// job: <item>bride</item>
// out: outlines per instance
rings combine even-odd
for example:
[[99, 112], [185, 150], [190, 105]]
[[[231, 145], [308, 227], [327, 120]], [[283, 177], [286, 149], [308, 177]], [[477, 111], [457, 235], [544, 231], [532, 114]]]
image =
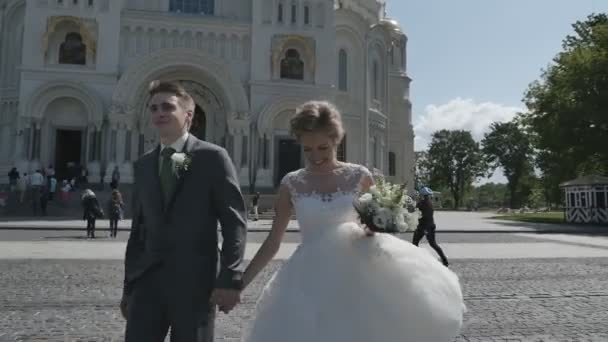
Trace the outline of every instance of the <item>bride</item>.
[[339, 112], [329, 103], [313, 101], [300, 106], [290, 122], [291, 131], [302, 145], [307, 167], [287, 174], [282, 181], [275, 205], [276, 214], [270, 233], [245, 271], [243, 281], [245, 287], [269, 263], [278, 251], [293, 209], [296, 214], [303, 241], [292, 256], [273, 276], [263, 290], [257, 304], [255, 318], [244, 334], [243, 341], [250, 342], [391, 342], [395, 341], [430, 342], [449, 341], [458, 334], [462, 324], [464, 305], [458, 277], [423, 249], [388, 234], [374, 233], [358, 225], [353, 202], [359, 192], [370, 187], [374, 183], [370, 173], [364, 166], [336, 161], [336, 149], [344, 134]]

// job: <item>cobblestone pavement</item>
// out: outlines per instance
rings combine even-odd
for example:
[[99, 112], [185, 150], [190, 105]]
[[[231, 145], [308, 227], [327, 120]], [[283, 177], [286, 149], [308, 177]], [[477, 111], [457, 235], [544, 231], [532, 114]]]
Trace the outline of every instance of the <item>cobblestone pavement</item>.
[[[475, 260], [455, 260], [452, 267], [461, 277], [468, 309], [462, 334], [454, 341], [608, 341], [608, 258], [595, 259]], [[124, 322], [120, 317], [117, 307], [121, 292], [122, 265], [121, 261], [47, 260], [0, 260], [0, 341], [118, 341], [122, 338]], [[229, 315], [220, 314], [216, 324], [218, 341], [234, 342], [239, 340], [242, 327], [253, 317], [255, 301], [264, 283], [282, 263], [274, 261], [243, 294], [243, 303]]]

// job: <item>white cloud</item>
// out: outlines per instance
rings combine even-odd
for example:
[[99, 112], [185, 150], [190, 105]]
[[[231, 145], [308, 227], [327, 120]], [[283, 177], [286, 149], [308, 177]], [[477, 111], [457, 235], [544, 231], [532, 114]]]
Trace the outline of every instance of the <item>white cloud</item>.
[[430, 142], [432, 133], [441, 129], [456, 130], [466, 130], [471, 131], [473, 138], [477, 141], [482, 141], [484, 133], [488, 132], [490, 124], [494, 122], [504, 122], [510, 120], [523, 109], [516, 107], [510, 107], [495, 103], [489, 102], [477, 103], [470, 99], [463, 99], [458, 97], [444, 104], [438, 105], [428, 105], [425, 109], [424, 113], [416, 116], [414, 120], [415, 142], [415, 150], [423, 150], [427, 149]]
[[[424, 113], [415, 117], [414, 121], [415, 141], [415, 150], [426, 150], [431, 141], [431, 136], [434, 132], [442, 129], [455, 130], [466, 130], [470, 131], [474, 139], [479, 142], [483, 139], [484, 134], [488, 132], [491, 123], [496, 122], [504, 122], [509, 121], [514, 118], [517, 112], [521, 112], [523, 108], [505, 106], [500, 104], [489, 102], [477, 103], [471, 99], [463, 99], [458, 97], [444, 104], [427, 106]], [[489, 182], [506, 183], [506, 179], [502, 173], [502, 169], [498, 168], [493, 175], [488, 179], [479, 180], [478, 185]]]

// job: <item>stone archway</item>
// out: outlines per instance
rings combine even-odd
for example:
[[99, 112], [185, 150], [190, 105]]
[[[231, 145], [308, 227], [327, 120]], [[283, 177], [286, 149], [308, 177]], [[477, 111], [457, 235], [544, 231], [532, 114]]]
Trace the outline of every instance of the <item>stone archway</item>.
[[[261, 141], [259, 151], [262, 162], [258, 164], [257, 177], [257, 183], [262, 187], [275, 187], [280, 178], [287, 172], [295, 168], [300, 167], [298, 163], [301, 158], [299, 154], [299, 148], [289, 133], [289, 120], [295, 113], [296, 108], [306, 102], [308, 99], [297, 97], [281, 97], [281, 98], [269, 100], [267, 105], [263, 108], [257, 116], [256, 124], [257, 132]], [[289, 159], [281, 158], [281, 155], [285, 156], [289, 155]]]
[[202, 140], [206, 140], [207, 119], [205, 111], [199, 106], [201, 105], [196, 104], [195, 107], [192, 124], [190, 128], [190, 133], [197, 137], [198, 139]]
[[161, 50], [135, 61], [122, 77], [114, 92], [111, 109], [112, 117], [126, 117], [139, 129], [139, 133], [144, 135], [144, 150], [147, 150], [157, 142], [154, 131], [150, 126], [146, 106], [148, 95], [147, 89], [152, 80], [176, 81], [182, 83], [205, 114], [205, 139], [224, 146], [226, 133], [231, 130], [229, 125], [240, 113], [249, 113], [249, 105], [245, 91], [239, 79], [224, 62], [197, 50], [182, 48]]
[[58, 180], [69, 179], [79, 176], [80, 172], [79, 167], [84, 167], [87, 163], [87, 154], [88, 148], [87, 144], [88, 122], [88, 117], [87, 110], [83, 102], [73, 97], [59, 97], [49, 103], [45, 109], [44, 114], [45, 119], [42, 126], [43, 150], [41, 161], [46, 161], [48, 165], [53, 165], [56, 172], [56, 176]]
[[[19, 129], [25, 132], [20, 138], [18, 158], [21, 165], [29, 165], [23, 169], [30, 169], [38, 167], [42, 164], [52, 164], [56, 162], [57, 130], [76, 131], [81, 135], [79, 157], [69, 156], [82, 164], [87, 164], [86, 152], [89, 148], [86, 135], [89, 128], [96, 127], [100, 130], [103, 120], [103, 103], [96, 94], [83, 85], [70, 81], [56, 81], [47, 83], [35, 90], [28, 97], [24, 105]], [[68, 138], [64, 141], [74, 141]], [[75, 138], [78, 133], [73, 133]]]
[[[182, 73], [175, 73], [161, 77], [159, 79], [180, 83], [192, 97], [195, 103], [195, 118], [194, 122], [197, 126], [191, 127], [191, 131], [196, 137], [222, 146], [226, 146], [226, 136], [228, 129], [228, 113], [221, 95], [217, 95], [215, 91], [193, 80], [189, 77]], [[142, 114], [138, 118], [140, 131], [144, 136], [143, 140], [144, 142], [143, 151], [151, 150], [158, 142], [157, 132], [151, 124], [146, 107], [150, 97], [146, 93], [145, 97], [142, 97], [140, 106]]]

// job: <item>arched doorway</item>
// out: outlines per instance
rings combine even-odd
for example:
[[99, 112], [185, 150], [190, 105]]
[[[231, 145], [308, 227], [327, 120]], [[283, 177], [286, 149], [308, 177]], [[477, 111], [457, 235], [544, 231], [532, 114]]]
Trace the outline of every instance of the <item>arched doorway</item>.
[[289, 109], [281, 112], [275, 116], [272, 122], [274, 141], [274, 185], [278, 186], [283, 177], [290, 172], [298, 169], [303, 166], [303, 158], [300, 144], [289, 134], [289, 121], [295, 112], [295, 109]]
[[[195, 108], [193, 117], [189, 132], [197, 138], [214, 144], [223, 145], [227, 128], [226, 110], [220, 97], [211, 89], [195, 81], [174, 79], [170, 76], [162, 76], [160, 79], [181, 84], [184, 88], [191, 96], [195, 104]], [[144, 136], [140, 142], [140, 151], [145, 151], [154, 148], [158, 142], [158, 135], [149, 118], [149, 111], [146, 109], [141, 112], [145, 114], [142, 132]], [[149, 101], [149, 96], [145, 92], [141, 102], [141, 107], [145, 108], [145, 104]]]
[[[47, 137], [48, 135], [48, 158], [43, 158], [55, 167], [57, 180], [70, 179], [78, 176], [80, 172], [80, 168], [86, 164], [86, 153], [87, 149], [85, 144], [86, 140], [88, 115], [86, 107], [80, 100], [70, 97], [59, 97], [48, 104], [45, 110], [45, 116], [48, 120]], [[44, 144], [41, 148], [47, 148]]]
[[197, 104], [195, 107], [195, 110], [191, 126], [189, 132], [199, 139], [202, 140], [206, 140], [206, 128], [207, 124], [206, 115], [203, 109]]

